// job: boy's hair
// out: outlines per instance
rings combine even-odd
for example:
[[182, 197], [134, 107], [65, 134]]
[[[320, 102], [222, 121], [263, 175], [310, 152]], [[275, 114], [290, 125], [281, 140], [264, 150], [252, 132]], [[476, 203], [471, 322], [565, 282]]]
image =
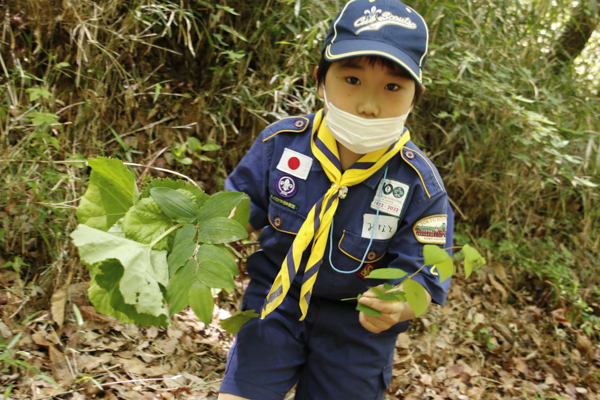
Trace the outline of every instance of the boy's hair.
[[[407, 78], [412, 79], [415, 83], [415, 92], [412, 104], [416, 105], [422, 97], [421, 85], [407, 72], [400, 66], [396, 63], [386, 58], [375, 56], [365, 56], [363, 57], [356, 57], [364, 60], [371, 66], [380, 66], [402, 74]], [[317, 78], [317, 87], [324, 85], [327, 72], [332, 63], [323, 57], [321, 57], [318, 67]], [[345, 59], [340, 61], [342, 64], [352, 59]]]

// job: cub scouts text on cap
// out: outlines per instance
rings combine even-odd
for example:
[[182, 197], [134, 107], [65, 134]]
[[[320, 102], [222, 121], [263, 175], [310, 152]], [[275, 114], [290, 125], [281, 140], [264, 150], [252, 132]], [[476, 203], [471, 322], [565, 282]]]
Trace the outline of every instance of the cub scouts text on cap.
[[306, 181], [312, 165], [313, 159], [305, 155], [290, 149], [285, 148], [281, 158], [277, 166], [277, 169], [288, 174]]
[[413, 230], [416, 238], [420, 243], [431, 244], [439, 244], [443, 245], [446, 244], [447, 222], [447, 215], [433, 215], [420, 220], [414, 225]]
[[428, 51], [428, 29], [425, 21], [415, 10], [398, 0], [349, 0], [333, 21], [323, 46], [322, 53], [325, 59], [331, 62], [353, 57], [373, 56], [386, 58], [394, 62], [403, 68], [421, 85], [423, 71]]

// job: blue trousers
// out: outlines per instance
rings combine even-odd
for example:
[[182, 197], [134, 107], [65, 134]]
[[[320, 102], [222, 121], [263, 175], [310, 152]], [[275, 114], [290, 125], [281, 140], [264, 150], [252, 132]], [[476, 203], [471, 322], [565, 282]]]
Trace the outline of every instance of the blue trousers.
[[[387, 331], [377, 334], [369, 332], [360, 325], [355, 301], [336, 301], [312, 296], [306, 320], [298, 321], [301, 315], [298, 301], [300, 288], [295, 283], [281, 305], [263, 320], [255, 318], [245, 324], [236, 337], [236, 341], [230, 350], [224, 378], [220, 391], [255, 400], [281, 400], [297, 382], [295, 400], [382, 400], [392, 376], [393, 359], [397, 334], [408, 329], [408, 321], [396, 325]], [[271, 277], [266, 277], [257, 272], [269, 268], [279, 269], [261, 253], [257, 252], [248, 259], [248, 270], [252, 278], [243, 298], [243, 310], [253, 309], [259, 314], [272, 282]]]

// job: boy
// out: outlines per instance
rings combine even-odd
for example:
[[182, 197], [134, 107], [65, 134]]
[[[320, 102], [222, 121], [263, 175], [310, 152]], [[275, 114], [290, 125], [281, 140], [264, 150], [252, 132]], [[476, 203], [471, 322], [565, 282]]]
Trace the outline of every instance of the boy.
[[[399, 268], [411, 275], [423, 266], [423, 246], [427, 243], [451, 246], [453, 217], [440, 176], [432, 164], [412, 142], [403, 124], [423, 90], [422, 72], [427, 52], [428, 29], [421, 16], [398, 0], [351, 0], [334, 20], [323, 48], [323, 57], [315, 72], [318, 96], [325, 100], [325, 109], [314, 114], [284, 119], [266, 128], [226, 182], [226, 189], [245, 192], [251, 197], [251, 216], [248, 231], [264, 227], [260, 239], [262, 249], [248, 258], [247, 267], [251, 280], [244, 296], [242, 310], [253, 309], [262, 317], [251, 320], [242, 327], [230, 352], [219, 400], [244, 399], [259, 400], [282, 399], [297, 382], [295, 399], [350, 400], [382, 399], [391, 379], [394, 350], [397, 334], [406, 330], [415, 313], [406, 302], [378, 300], [367, 287], [380, 285], [384, 281], [364, 278], [374, 268]], [[440, 283], [436, 269], [425, 268], [413, 278], [424, 286], [429, 301], [444, 305], [449, 282]], [[360, 303], [380, 311], [379, 318], [356, 311], [356, 302], [341, 300], [363, 293]]]

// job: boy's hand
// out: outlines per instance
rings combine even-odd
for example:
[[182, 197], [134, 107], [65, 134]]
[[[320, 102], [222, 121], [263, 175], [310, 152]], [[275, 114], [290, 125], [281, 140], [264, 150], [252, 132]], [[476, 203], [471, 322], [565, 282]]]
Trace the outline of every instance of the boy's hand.
[[368, 316], [361, 311], [359, 315], [359, 321], [364, 328], [374, 333], [379, 333], [388, 329], [399, 322], [407, 319], [405, 314], [403, 319], [402, 316], [409, 311], [414, 315], [411, 309], [406, 302], [399, 301], [379, 300], [375, 294], [371, 290], [367, 290], [359, 300], [360, 303], [381, 312], [381, 315], [377, 317]]

